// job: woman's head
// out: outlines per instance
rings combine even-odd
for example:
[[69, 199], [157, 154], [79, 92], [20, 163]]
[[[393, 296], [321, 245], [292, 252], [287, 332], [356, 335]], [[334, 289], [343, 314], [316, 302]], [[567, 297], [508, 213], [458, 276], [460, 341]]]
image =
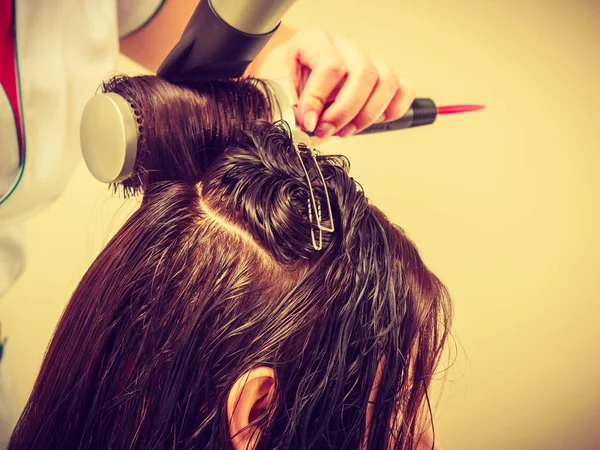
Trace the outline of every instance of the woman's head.
[[[347, 161], [342, 157], [317, 156], [332, 206], [332, 217], [321, 207], [324, 223], [335, 225], [335, 232], [323, 232], [323, 249], [318, 251], [312, 243], [309, 183], [285, 123], [271, 124], [271, 108], [256, 80], [214, 82], [185, 88], [171, 85], [155, 77], [116, 78], [104, 88], [130, 100], [140, 119], [140, 154], [134, 174], [122, 183], [126, 190], [143, 190], [144, 201], [91, 266], [73, 296], [61, 320], [29, 402], [13, 437], [10, 449], [124, 448], [130, 449], [171, 448], [242, 449], [249, 445], [259, 449], [367, 449], [411, 448], [418, 439], [417, 421], [447, 332], [450, 306], [442, 283], [426, 268], [407, 236], [372, 205], [349, 174]], [[319, 206], [326, 205], [325, 189], [310, 157], [301, 153]]]

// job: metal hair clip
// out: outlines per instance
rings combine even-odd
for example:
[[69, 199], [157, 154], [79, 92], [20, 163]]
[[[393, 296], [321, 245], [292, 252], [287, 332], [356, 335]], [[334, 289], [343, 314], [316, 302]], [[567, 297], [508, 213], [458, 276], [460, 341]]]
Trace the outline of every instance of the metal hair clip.
[[[315, 236], [314, 229], [311, 225], [311, 237], [314, 249], [318, 251], [322, 250], [323, 235], [323, 231], [330, 232], [335, 232], [331, 203], [326, 183], [315, 154], [310, 145], [310, 137], [304, 132], [300, 130], [292, 130], [292, 136], [293, 144], [297, 155], [304, 171], [309, 189], [310, 197], [308, 200], [308, 209], [309, 219], [312, 226], [313, 220], [313, 213], [316, 220], [316, 224], [319, 231], [318, 242]], [[328, 209], [329, 219], [331, 223], [330, 227], [324, 226], [322, 222], [321, 205], [317, 200], [314, 192], [309, 174], [302, 158], [302, 152], [307, 152], [313, 160], [316, 169], [320, 176]]]

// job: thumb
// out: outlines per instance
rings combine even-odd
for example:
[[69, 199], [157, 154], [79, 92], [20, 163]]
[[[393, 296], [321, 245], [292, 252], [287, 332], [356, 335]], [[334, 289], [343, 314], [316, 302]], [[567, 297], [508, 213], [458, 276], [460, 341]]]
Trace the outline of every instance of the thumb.
[[347, 70], [345, 63], [333, 43], [325, 33], [318, 31], [313, 31], [304, 36], [300, 32], [295, 36], [292, 43], [295, 47], [293, 52], [295, 64], [293, 71], [294, 75], [295, 89], [299, 96], [297, 112], [297, 122], [307, 131], [314, 131], [320, 115], [326, 102], [346, 76]]

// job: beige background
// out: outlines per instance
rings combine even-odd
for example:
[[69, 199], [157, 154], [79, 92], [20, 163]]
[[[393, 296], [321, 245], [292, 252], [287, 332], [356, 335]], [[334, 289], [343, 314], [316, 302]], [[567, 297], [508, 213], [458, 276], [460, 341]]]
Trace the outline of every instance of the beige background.
[[[300, 0], [287, 19], [294, 26], [325, 26], [350, 34], [414, 83], [420, 96], [432, 96], [438, 103], [479, 102], [489, 105], [484, 113], [441, 118], [434, 126], [328, 143], [324, 151], [346, 153], [353, 163], [353, 172], [371, 198], [417, 242], [425, 260], [449, 286], [456, 307], [455, 330], [459, 359], [447, 373], [448, 380], [436, 414], [437, 428], [445, 449], [600, 449], [599, 277], [600, 219], [599, 207], [600, 131], [597, 110], [600, 106], [600, 0], [494, 1]], [[23, 406], [58, 317], [84, 270], [135, 204], [114, 198], [80, 166], [64, 196], [29, 224], [30, 260], [26, 274], [0, 303], [0, 316], [9, 341], [6, 357], [15, 370], [15, 395]], [[122, 58], [121, 71], [136, 70]]]

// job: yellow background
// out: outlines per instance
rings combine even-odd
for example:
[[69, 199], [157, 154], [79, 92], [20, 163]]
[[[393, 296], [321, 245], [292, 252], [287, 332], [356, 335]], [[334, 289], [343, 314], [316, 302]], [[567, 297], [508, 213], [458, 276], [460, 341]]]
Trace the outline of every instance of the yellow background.
[[[416, 86], [419, 96], [430, 96], [439, 104], [459, 102], [486, 103], [485, 112], [441, 118], [430, 127], [330, 142], [322, 150], [350, 156], [354, 175], [371, 198], [416, 241], [426, 262], [449, 286], [455, 305], [456, 364], [447, 372], [448, 381], [436, 412], [437, 430], [445, 449], [600, 449], [599, 251], [600, 135], [600, 2], [595, 0], [497, 1], [300, 0], [286, 20], [295, 27], [326, 27], [352, 35], [363, 46], [382, 58]], [[25, 275], [0, 302], [3, 333], [10, 337], [5, 356], [14, 369], [15, 393], [20, 407], [25, 403], [53, 329], [71, 293], [89, 264], [136, 203], [115, 198], [80, 165], [63, 197], [29, 223], [29, 263]], [[122, 57], [120, 71], [138, 71]]]

